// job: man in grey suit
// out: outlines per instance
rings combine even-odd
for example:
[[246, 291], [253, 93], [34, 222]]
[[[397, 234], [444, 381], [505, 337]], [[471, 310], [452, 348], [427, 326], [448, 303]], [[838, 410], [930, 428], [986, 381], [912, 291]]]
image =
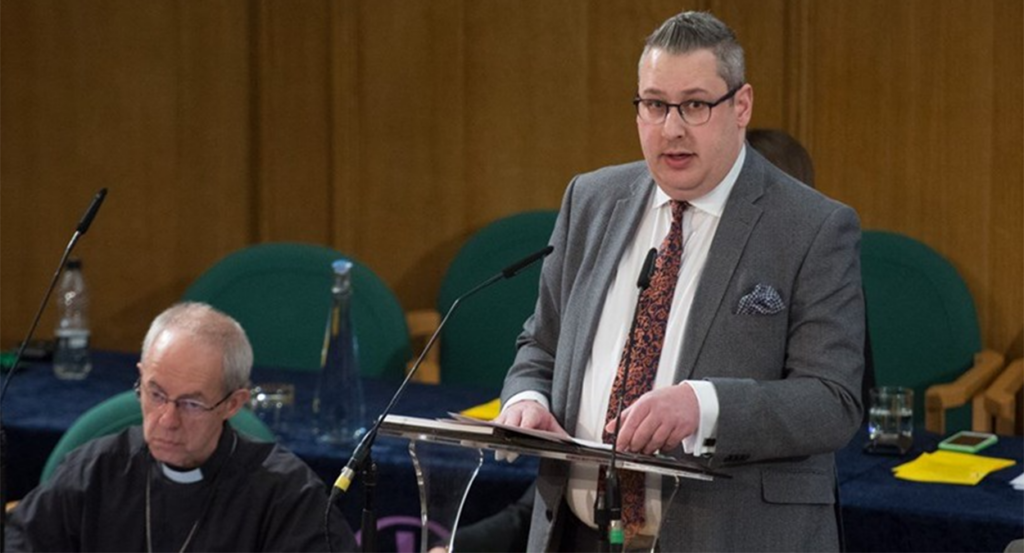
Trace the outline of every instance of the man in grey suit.
[[[625, 519], [631, 548], [646, 547], [656, 535], [662, 550], [835, 550], [840, 546], [835, 515], [834, 451], [844, 446], [861, 422], [860, 384], [863, 370], [864, 312], [859, 263], [859, 221], [854, 211], [793, 180], [745, 145], [745, 131], [752, 115], [753, 89], [744, 79], [743, 52], [730, 29], [708, 13], [685, 12], [668, 20], [648, 38], [639, 66], [637, 125], [645, 161], [603, 169], [576, 177], [568, 187], [551, 243], [556, 249], [543, 266], [538, 304], [519, 339], [517, 356], [504, 385], [501, 422], [602, 441], [615, 429], [613, 387], [634, 387], [634, 373], [647, 375], [639, 397], [624, 409], [616, 448], [690, 456], [728, 476], [709, 482], [685, 479], [673, 497], [669, 481], [650, 475], [637, 481], [640, 502]], [[544, 460], [540, 466], [528, 550], [590, 550], [597, 544], [593, 508], [599, 471], [593, 466]], [[660, 300], [639, 293], [635, 284], [648, 249], [660, 247], [651, 287]], [[624, 354], [636, 305], [642, 319], [632, 354]], [[629, 379], [623, 377], [625, 363], [632, 357]]]

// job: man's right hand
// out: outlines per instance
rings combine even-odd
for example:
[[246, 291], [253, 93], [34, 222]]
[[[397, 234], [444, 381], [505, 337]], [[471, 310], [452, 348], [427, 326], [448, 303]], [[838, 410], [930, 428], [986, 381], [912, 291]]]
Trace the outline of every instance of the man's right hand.
[[530, 429], [544, 430], [566, 436], [570, 436], [546, 408], [538, 402], [533, 400], [523, 400], [515, 403], [504, 409], [495, 422], [511, 426]]

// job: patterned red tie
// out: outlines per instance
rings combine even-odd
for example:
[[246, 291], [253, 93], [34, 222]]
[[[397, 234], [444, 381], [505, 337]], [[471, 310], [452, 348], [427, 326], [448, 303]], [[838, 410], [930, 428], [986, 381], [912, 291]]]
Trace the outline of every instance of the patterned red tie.
[[[615, 420], [619, 394], [624, 392], [623, 409], [627, 408], [641, 396], [652, 388], [657, 371], [669, 315], [680, 268], [683, 247], [682, 238], [682, 217], [688, 203], [672, 200], [673, 220], [668, 234], [661, 245], [649, 287], [641, 293], [637, 307], [637, 320], [632, 343], [632, 353], [628, 355], [629, 341], [623, 351], [609, 400], [606, 423]], [[622, 469], [619, 473], [622, 501], [622, 517], [627, 537], [635, 536], [644, 523], [645, 478], [643, 473]], [[626, 370], [625, 364], [628, 356], [630, 365], [625, 390], [621, 391]], [[612, 443], [613, 433], [603, 432], [604, 443]], [[599, 486], [604, 486], [604, 471], [600, 471]]]

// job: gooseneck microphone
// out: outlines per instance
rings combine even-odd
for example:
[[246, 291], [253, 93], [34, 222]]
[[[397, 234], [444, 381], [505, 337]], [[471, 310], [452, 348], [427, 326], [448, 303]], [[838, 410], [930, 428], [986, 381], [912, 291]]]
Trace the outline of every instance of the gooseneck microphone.
[[108, 190], [104, 188], [97, 193], [86, 212], [83, 216], [78, 225], [75, 233], [79, 236], [84, 235], [88, 230], [91, 225], [105, 198]]
[[657, 248], [653, 248], [648, 251], [639, 274], [637, 284], [639, 291], [633, 318], [627, 340], [627, 346], [624, 359], [623, 382], [617, 391], [616, 424], [612, 440], [612, 448], [610, 462], [606, 474], [604, 495], [606, 496], [604, 501], [607, 514], [604, 518], [608, 521], [607, 534], [607, 540], [613, 551], [621, 551], [624, 544], [624, 530], [621, 518], [621, 493], [619, 488], [618, 471], [616, 466], [617, 458], [617, 449], [616, 445], [620, 430], [625, 391], [628, 384], [629, 375], [636, 328], [639, 316], [642, 294], [650, 285], [655, 263], [658, 253]]
[[[515, 276], [524, 269], [547, 256], [553, 251], [554, 247], [549, 245], [542, 249], [531, 254], [503, 269], [500, 274], [501, 278], [509, 279]], [[453, 305], [461, 300], [466, 298], [489, 285], [491, 282], [499, 280], [498, 275], [494, 275], [486, 282], [456, 299]]]
[[519, 274], [522, 270], [547, 256], [555, 249], [549, 245], [510, 265], [455, 299], [396, 392], [368, 432], [364, 434], [348, 462], [334, 483], [328, 503], [328, 511], [338, 495], [347, 491], [354, 479], [355, 473], [367, 460], [381, 425], [401, 396], [407, 385], [418, 370], [425, 357], [436, 341], [440, 333], [453, 313], [463, 301], [480, 291], [503, 279], [509, 279]]
[[18, 349], [12, 366], [0, 389], [0, 552], [5, 548], [6, 509], [3, 508], [7, 501], [6, 456], [6, 450], [5, 435], [2, 423], [2, 414], [3, 398], [11, 381], [19, 367], [25, 348], [34, 335], [43, 311], [50, 297], [65, 266], [67, 260], [81, 236], [87, 232], [100, 208], [107, 194], [107, 189], [103, 188], [97, 193], [78, 225], [65, 249], [55, 272], [41, 302], [28, 332]]

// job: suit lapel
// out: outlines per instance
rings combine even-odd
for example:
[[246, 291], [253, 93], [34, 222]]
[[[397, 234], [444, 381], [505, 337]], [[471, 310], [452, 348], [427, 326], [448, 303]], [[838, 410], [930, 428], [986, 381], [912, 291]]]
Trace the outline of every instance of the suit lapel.
[[622, 256], [640, 221], [655, 185], [646, 170], [642, 175], [630, 185], [631, 194], [617, 201], [605, 229], [598, 252], [583, 284], [585, 292], [579, 305], [581, 311], [578, 320], [583, 322], [576, 338], [568, 366], [572, 367], [568, 389], [565, 428], [572, 429], [576, 425], [586, 364], [593, 346], [593, 342], [604, 303]]
[[674, 381], [678, 382], [691, 377], [700, 351], [716, 314], [721, 308], [722, 302], [747, 242], [762, 212], [761, 208], [753, 203], [764, 193], [763, 158], [749, 147], [744, 166], [727, 201], [706, 261], [695, 295], [689, 315]]

